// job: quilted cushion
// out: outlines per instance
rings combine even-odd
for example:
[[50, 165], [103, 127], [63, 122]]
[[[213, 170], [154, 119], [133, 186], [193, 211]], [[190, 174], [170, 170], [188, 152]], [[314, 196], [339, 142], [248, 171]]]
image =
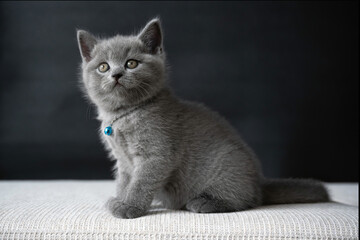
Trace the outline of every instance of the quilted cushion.
[[333, 239], [358, 239], [358, 207], [339, 203], [296, 204], [265, 206], [250, 210], [239, 212], [211, 214], [197, 214], [185, 211], [175, 211], [163, 209], [154, 206], [148, 215], [135, 219], [118, 219], [111, 216], [104, 208], [104, 204], [109, 196], [113, 195], [115, 189], [113, 181], [0, 181], [0, 239], [89, 239], [207, 239]]

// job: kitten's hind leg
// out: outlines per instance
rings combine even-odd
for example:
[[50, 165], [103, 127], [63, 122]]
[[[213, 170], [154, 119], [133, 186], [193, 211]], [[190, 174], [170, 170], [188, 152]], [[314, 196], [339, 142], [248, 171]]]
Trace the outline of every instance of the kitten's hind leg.
[[221, 200], [214, 198], [209, 195], [205, 194], [201, 194], [201, 195], [192, 199], [185, 205], [185, 209], [197, 213], [207, 213], [224, 212], [228, 212], [235, 211], [235, 208], [231, 207], [230, 204], [223, 200]]

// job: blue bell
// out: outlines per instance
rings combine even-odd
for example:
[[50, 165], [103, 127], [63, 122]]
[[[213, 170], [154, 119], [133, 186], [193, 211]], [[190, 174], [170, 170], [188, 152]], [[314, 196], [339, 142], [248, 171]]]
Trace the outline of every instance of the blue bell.
[[113, 130], [111, 126], [109, 126], [105, 128], [104, 131], [105, 135], [111, 136], [110, 135], [112, 134]]

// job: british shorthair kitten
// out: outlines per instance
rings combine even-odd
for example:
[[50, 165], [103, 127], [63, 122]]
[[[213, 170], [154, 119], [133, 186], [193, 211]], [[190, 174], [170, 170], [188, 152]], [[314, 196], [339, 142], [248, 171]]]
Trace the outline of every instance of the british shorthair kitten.
[[234, 128], [220, 115], [201, 104], [182, 100], [173, 95], [167, 84], [166, 60], [160, 19], [152, 19], [138, 35], [125, 36], [118, 35], [108, 39], [100, 39], [83, 30], [76, 32], [82, 60], [82, 84], [87, 96], [97, 107], [98, 119], [101, 123], [100, 136], [111, 158], [116, 161], [116, 196], [109, 199], [106, 206], [115, 217], [124, 218], [135, 218], [145, 215], [154, 199], [160, 200], [165, 207], [171, 209], [184, 209], [198, 213], [239, 211], [267, 204], [323, 202], [329, 200], [327, 191], [320, 181], [289, 179], [285, 180], [267, 179], [262, 176], [260, 164], [254, 153], [240, 137]]

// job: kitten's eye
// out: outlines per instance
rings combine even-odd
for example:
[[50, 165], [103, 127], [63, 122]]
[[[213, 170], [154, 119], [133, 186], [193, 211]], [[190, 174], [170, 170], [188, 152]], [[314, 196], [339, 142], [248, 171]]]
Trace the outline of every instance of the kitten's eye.
[[102, 73], [103, 73], [109, 70], [110, 68], [108, 64], [106, 63], [101, 63], [98, 68], [98, 70]]
[[128, 60], [126, 63], [126, 68], [133, 69], [137, 67], [138, 65], [138, 61], [134, 60]]

